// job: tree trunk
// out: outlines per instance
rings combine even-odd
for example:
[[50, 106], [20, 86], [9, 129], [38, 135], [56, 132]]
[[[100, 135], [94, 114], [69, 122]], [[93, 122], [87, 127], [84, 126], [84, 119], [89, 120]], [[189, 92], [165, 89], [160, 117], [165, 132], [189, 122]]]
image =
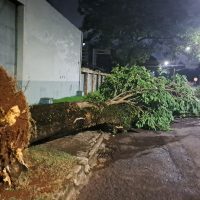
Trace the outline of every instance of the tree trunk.
[[122, 104], [125, 102], [118, 102], [118, 105], [115, 101], [111, 102], [109, 100], [108, 104], [100, 105], [95, 105], [91, 103], [86, 102], [74, 103], [62, 103], [47, 105], [35, 105], [30, 108], [31, 115], [33, 119], [33, 127], [35, 127], [32, 132], [31, 137], [31, 143], [33, 143], [44, 139], [53, 138], [60, 136], [69, 134], [100, 125], [108, 125], [109, 127], [118, 128], [121, 130], [124, 118], [123, 117], [128, 115], [127, 110], [130, 110], [128, 103]]
[[99, 108], [93, 105], [86, 102], [80, 103], [62, 103], [47, 105], [35, 105], [30, 108], [31, 115], [33, 120], [32, 125], [33, 127], [31, 135], [31, 143], [47, 138], [58, 135], [63, 133], [65, 134], [69, 134], [94, 126], [98, 123], [100, 110]]

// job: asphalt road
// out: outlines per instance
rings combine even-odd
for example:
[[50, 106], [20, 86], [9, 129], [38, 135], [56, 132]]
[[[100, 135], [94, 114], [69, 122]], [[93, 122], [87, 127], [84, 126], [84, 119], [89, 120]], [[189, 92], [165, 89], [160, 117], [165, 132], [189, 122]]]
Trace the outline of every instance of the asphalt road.
[[103, 168], [94, 171], [89, 183], [81, 191], [78, 200], [200, 200], [200, 119], [184, 119], [173, 125], [174, 130], [167, 133], [156, 134], [151, 132], [130, 133], [113, 137], [107, 146], [107, 151], [103, 152], [102, 155], [101, 162], [106, 157], [109, 161]]

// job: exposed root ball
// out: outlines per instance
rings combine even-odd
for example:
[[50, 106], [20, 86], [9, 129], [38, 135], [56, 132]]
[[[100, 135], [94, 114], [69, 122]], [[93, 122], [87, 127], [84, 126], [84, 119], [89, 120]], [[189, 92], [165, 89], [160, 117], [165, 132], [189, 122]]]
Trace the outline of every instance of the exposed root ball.
[[14, 79], [8, 76], [8, 75], [4, 69], [0, 66], [0, 176], [1, 180], [9, 185], [11, 185], [20, 174], [21, 165], [25, 165], [23, 158], [23, 149], [27, 147], [29, 142], [30, 137], [29, 132], [30, 125], [29, 124], [29, 111], [27, 103], [25, 98], [22, 92], [16, 90], [16, 83]]

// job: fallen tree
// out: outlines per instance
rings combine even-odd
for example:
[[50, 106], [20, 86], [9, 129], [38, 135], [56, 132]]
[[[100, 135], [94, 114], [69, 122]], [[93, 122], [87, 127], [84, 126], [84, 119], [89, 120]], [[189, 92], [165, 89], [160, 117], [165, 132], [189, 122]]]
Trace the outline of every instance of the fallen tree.
[[23, 155], [22, 153], [24, 149], [28, 146], [30, 137], [29, 131], [30, 127], [29, 120], [29, 108], [24, 97], [23, 92], [16, 89], [16, 83], [14, 79], [8, 76], [5, 70], [0, 66], [0, 180], [7, 183], [9, 185], [18, 177], [23, 166], [27, 167], [23, 159]]
[[74, 103], [63, 103], [48, 105], [39, 105], [31, 106], [30, 109], [33, 121], [29, 116], [29, 110], [22, 92], [15, 89], [15, 83], [13, 79], [8, 76], [2, 68], [0, 68], [0, 136], [0, 149], [1, 153], [0, 162], [0, 176], [2, 180], [10, 185], [14, 178], [17, 178], [21, 166], [26, 166], [23, 159], [23, 149], [27, 147], [29, 143], [29, 138], [31, 143], [63, 133], [64, 135], [100, 125], [109, 125], [115, 129], [127, 129], [133, 126], [139, 128], [158, 130], [169, 130], [174, 117], [200, 116], [200, 104], [198, 99], [196, 98], [192, 89], [188, 84], [185, 78], [180, 76], [176, 76], [170, 80], [163, 77], [154, 77], [145, 69], [141, 67], [118, 67], [113, 70], [111, 75], [107, 77], [100, 90], [87, 96], [86, 102]]
[[169, 130], [171, 124], [175, 117], [196, 117], [200, 116], [200, 100], [195, 96], [194, 91], [190, 86], [184, 76], [176, 75], [170, 79], [163, 77], [155, 77], [151, 75], [149, 71], [142, 67], [132, 66], [134, 67], [116, 67], [109, 76], [106, 77], [105, 82], [101, 85], [100, 90], [95, 93], [91, 94], [87, 97], [87, 100], [94, 103], [102, 103], [108, 105], [119, 105], [124, 104], [129, 105], [129, 111], [123, 121], [123, 125], [134, 126], [138, 128], [157, 130]]
[[[18, 178], [24, 168], [28, 168], [23, 158], [23, 151], [29, 144], [58, 134], [64, 132], [65, 135], [73, 132], [77, 132], [84, 129], [104, 123], [108, 121], [115, 124], [119, 124], [118, 118], [112, 117], [112, 115], [108, 109], [107, 115], [104, 106], [85, 102], [77, 103], [64, 103], [48, 105], [39, 105], [31, 106], [29, 112], [29, 106], [27, 105], [25, 97], [22, 91], [16, 89], [16, 81], [8, 75], [4, 69], [0, 66], [0, 183], [4, 182], [10, 186], [17, 183]], [[101, 116], [105, 114], [105, 118]], [[32, 118], [30, 115], [31, 112]]]
[[167, 79], [163, 77], [153, 77], [145, 68], [135, 66], [130, 68], [124, 67], [116, 67], [113, 71], [105, 80], [99, 91], [89, 94], [86, 98], [87, 102], [75, 103], [65, 103], [49, 105], [37, 105], [32, 107], [31, 110], [32, 116], [36, 123], [37, 130], [32, 135], [32, 142], [43, 139], [61, 132], [69, 133], [79, 131], [83, 129], [104, 124], [125, 129], [132, 127], [156, 130], [169, 130], [171, 124], [175, 117], [196, 117], [200, 115], [200, 103], [198, 98], [194, 95], [194, 91], [189, 85], [185, 77], [177, 75], [171, 79]]

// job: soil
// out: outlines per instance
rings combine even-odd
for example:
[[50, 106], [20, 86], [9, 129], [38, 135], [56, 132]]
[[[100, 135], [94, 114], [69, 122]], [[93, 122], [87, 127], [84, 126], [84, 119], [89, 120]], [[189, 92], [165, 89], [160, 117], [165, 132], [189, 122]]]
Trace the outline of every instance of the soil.
[[[68, 136], [50, 141], [40, 145], [32, 146], [25, 150], [25, 159], [29, 166], [28, 170], [24, 171], [20, 176], [16, 186], [12, 188], [0, 187], [0, 200], [43, 200], [62, 199], [66, 199], [70, 192], [74, 186], [78, 191], [78, 186], [73, 184], [76, 178], [77, 183], [84, 184], [80, 178], [80, 173], [75, 171], [81, 167], [84, 171], [86, 169], [80, 166], [86, 165], [87, 163], [83, 164], [84, 161], [89, 162], [89, 158], [90, 152], [95, 146], [98, 142], [102, 135], [102, 132], [92, 131], [86, 131], [73, 136]], [[76, 195], [75, 191], [72, 196]], [[96, 151], [99, 149], [97, 147]]]
[[68, 185], [69, 181], [67, 177], [71, 170], [77, 163], [76, 158], [64, 152], [59, 151], [47, 148], [39, 145], [40, 146], [31, 147], [25, 151], [25, 158], [30, 168], [25, 172], [21, 173], [17, 183], [16, 187], [12, 188], [0, 187], [0, 200], [41, 200], [45, 199], [46, 200], [58, 199], [57, 196], [59, 196], [60, 191]]
[[78, 200], [148, 200], [200, 200], [200, 151], [199, 147], [200, 143], [200, 119], [178, 119], [173, 125], [173, 130], [169, 132], [160, 132], [142, 131], [114, 136], [107, 145], [106, 151], [102, 151], [99, 165], [87, 185], [81, 191]]
[[[17, 149], [23, 150], [24, 148], [28, 146], [30, 137], [29, 132], [30, 127], [29, 120], [29, 109], [22, 91], [16, 90], [16, 81], [8, 75], [6, 71], [0, 65], [0, 117], [1, 121], [0, 126], [0, 156], [1, 154], [0, 161], [0, 177], [2, 177], [2, 172], [5, 167], [9, 166], [10, 170], [10, 175], [14, 174], [16, 176], [20, 169], [16, 166], [20, 164], [16, 160], [15, 156]], [[12, 123], [13, 124], [8, 124], [5, 121], [5, 116], [10, 112], [11, 114], [14, 107], [18, 109], [20, 113]]]

